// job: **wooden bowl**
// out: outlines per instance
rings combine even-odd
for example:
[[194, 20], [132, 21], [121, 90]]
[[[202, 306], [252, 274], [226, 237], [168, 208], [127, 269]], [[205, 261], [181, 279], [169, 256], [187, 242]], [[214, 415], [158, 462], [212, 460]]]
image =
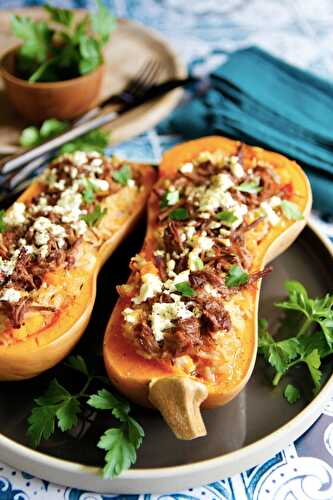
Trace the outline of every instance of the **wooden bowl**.
[[0, 72], [4, 82], [7, 97], [18, 113], [25, 117], [29, 122], [39, 123], [48, 118], [71, 119], [81, 115], [97, 103], [104, 73], [104, 63], [89, 74], [72, 79], [58, 82], [34, 83], [30, 83], [26, 80], [21, 79], [15, 76], [15, 66], [16, 54], [19, 47], [14, 47], [3, 55], [0, 64]]

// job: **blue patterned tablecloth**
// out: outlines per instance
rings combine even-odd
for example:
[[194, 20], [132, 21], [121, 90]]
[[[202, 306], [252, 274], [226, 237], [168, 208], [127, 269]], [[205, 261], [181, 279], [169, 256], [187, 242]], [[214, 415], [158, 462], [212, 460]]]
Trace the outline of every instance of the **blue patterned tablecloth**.
[[[256, 44], [300, 67], [307, 68], [320, 75], [333, 80], [333, 0], [125, 0], [106, 0], [116, 16], [135, 19], [159, 31], [183, 57], [193, 72], [199, 75], [204, 74], [225, 59], [232, 50], [252, 44]], [[219, 481], [204, 487], [163, 496], [141, 495], [142, 500], [165, 499], [169, 498], [195, 500], [199, 498], [237, 500], [333, 500], [333, 399], [327, 403], [319, 420], [298, 440], [264, 463], [229, 479]], [[96, 494], [52, 484], [0, 463], [0, 500], [26, 500], [30, 499], [105, 500], [113, 498], [129, 498], [136, 500], [135, 494], [128, 497]], [[116, 148], [118, 154], [129, 158], [158, 160], [163, 150], [182, 138], [171, 136], [159, 136], [156, 130], [152, 130], [142, 136]], [[31, 0], [0, 0], [0, 7], [6, 9], [17, 7], [37, 5], [43, 2]], [[333, 239], [333, 220], [314, 214], [315, 221], [325, 233]], [[71, 1], [62, 0], [53, 2], [64, 6], [91, 7], [95, 2], [82, 0]]]

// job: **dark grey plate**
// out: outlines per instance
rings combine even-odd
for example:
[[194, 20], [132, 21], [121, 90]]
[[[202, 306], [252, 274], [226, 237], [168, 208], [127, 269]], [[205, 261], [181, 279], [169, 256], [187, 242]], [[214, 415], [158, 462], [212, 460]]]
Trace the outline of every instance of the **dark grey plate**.
[[[191, 442], [183, 442], [176, 439], [157, 413], [135, 407], [135, 414], [145, 429], [146, 436], [135, 468], [155, 468], [190, 464], [217, 457], [239, 449], [271, 434], [301, 412], [313, 398], [312, 392], [307, 390], [307, 374], [301, 369], [295, 369], [293, 375], [304, 390], [304, 397], [297, 404], [289, 405], [283, 398], [281, 393], [287, 382], [286, 378], [278, 389], [272, 389], [268, 372], [259, 358], [249, 384], [237, 398], [225, 407], [208, 411], [204, 415], [208, 433], [207, 437]], [[332, 289], [333, 266], [330, 251], [312, 229], [307, 227], [289, 250], [275, 261], [273, 272], [265, 279], [261, 295], [260, 316], [274, 321], [276, 314], [272, 304], [283, 296], [283, 284], [286, 279], [296, 279], [303, 282], [311, 294], [323, 294]], [[103, 365], [101, 350], [104, 329], [116, 298], [115, 285], [126, 281], [128, 260], [141, 246], [144, 228], [140, 227], [114, 254], [104, 267], [99, 278], [97, 301], [88, 329], [77, 347], [76, 352], [81, 354], [102, 373]], [[27, 417], [30, 411], [33, 398], [39, 395], [46, 387], [51, 378], [55, 376], [62, 382], [73, 388], [80, 385], [80, 376], [72, 378], [74, 373], [61, 365], [33, 380], [11, 383], [0, 383], [0, 430], [3, 435], [18, 443], [28, 446], [25, 435]], [[87, 465], [102, 466], [103, 455], [96, 447], [96, 443], [103, 430], [113, 422], [107, 413], [87, 416], [87, 421], [82, 423], [73, 435], [59, 433], [55, 438], [43, 444], [39, 449], [42, 453], [69, 461]], [[332, 360], [328, 360], [325, 367], [327, 373], [332, 373]]]

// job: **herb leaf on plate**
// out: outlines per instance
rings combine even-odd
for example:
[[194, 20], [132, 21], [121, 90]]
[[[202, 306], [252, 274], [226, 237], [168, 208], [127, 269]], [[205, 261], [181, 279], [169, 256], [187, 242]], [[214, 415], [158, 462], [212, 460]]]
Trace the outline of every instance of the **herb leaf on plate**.
[[113, 428], [106, 431], [101, 438], [97, 446], [107, 451], [105, 458], [106, 464], [104, 467], [104, 476], [112, 478], [130, 467], [136, 460], [136, 450], [141, 446], [144, 435], [144, 432], [140, 424], [133, 419], [129, 414], [130, 410], [130, 406], [127, 401], [121, 400], [105, 389], [89, 397], [87, 403], [94, 408], [104, 410], [111, 410], [113, 416], [123, 424], [120, 428]]
[[119, 421], [120, 426], [107, 429], [99, 439], [96, 446], [106, 451], [105, 458], [106, 463], [103, 472], [104, 478], [113, 478], [131, 466], [137, 459], [137, 449], [141, 446], [144, 436], [144, 431], [141, 426], [130, 414], [130, 404], [124, 399], [113, 394], [108, 390], [104, 388], [92, 394], [87, 394], [92, 382], [96, 383], [109, 384], [108, 380], [104, 377], [97, 375], [90, 371], [84, 359], [80, 356], [70, 356], [64, 364], [69, 368], [78, 372], [85, 377], [85, 382], [80, 391], [73, 394], [69, 391], [55, 379], [52, 380], [44, 394], [34, 400], [35, 404], [28, 419], [28, 426], [27, 435], [32, 445], [37, 448], [41, 441], [51, 438], [57, 427], [63, 432], [70, 430], [78, 424], [80, 415], [86, 404], [97, 410], [109, 411]]
[[[322, 297], [311, 298], [303, 285], [297, 281], [286, 281], [285, 287], [288, 293], [288, 298], [274, 305], [285, 311], [285, 316], [281, 319], [279, 329], [279, 339], [269, 333], [267, 320], [259, 320], [259, 338], [258, 351], [274, 369], [275, 373], [272, 383], [278, 385], [283, 376], [293, 367], [301, 364], [307, 368], [311, 380], [315, 391], [319, 390], [322, 379], [321, 363], [324, 358], [333, 353], [333, 295], [327, 294]], [[288, 401], [294, 397], [288, 398], [285, 394]]]
[[286, 399], [290, 404], [294, 404], [297, 400], [299, 400], [301, 396], [300, 392], [298, 388], [292, 384], [288, 384], [285, 388], [284, 392], [284, 396]]

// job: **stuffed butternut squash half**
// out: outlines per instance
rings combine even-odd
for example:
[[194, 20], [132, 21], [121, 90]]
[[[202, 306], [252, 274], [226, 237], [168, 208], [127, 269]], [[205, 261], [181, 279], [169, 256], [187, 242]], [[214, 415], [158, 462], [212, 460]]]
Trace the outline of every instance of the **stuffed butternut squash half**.
[[105, 157], [97, 153], [76, 152], [59, 157], [48, 166], [42, 177], [38, 178], [2, 216], [0, 224], [0, 380], [15, 380], [33, 377], [53, 366], [66, 356], [81, 336], [89, 320], [95, 300], [97, 274], [104, 262], [132, 228], [144, 209], [148, 195], [155, 179], [153, 167], [126, 163]]
[[225, 404], [237, 395], [248, 381], [255, 363], [257, 344], [257, 316], [260, 281], [270, 270], [264, 266], [282, 252], [293, 242], [304, 226], [311, 207], [311, 193], [308, 180], [298, 165], [282, 156], [220, 137], [208, 137], [177, 146], [166, 153], [160, 167], [160, 177], [149, 199], [148, 228], [142, 251], [132, 259], [130, 266], [132, 271], [128, 283], [119, 287], [120, 298], [113, 312], [105, 334], [104, 347], [105, 365], [110, 378], [117, 388], [137, 403], [157, 407], [178, 438], [191, 439], [205, 434], [205, 428], [200, 414], [200, 405], [207, 408]]

